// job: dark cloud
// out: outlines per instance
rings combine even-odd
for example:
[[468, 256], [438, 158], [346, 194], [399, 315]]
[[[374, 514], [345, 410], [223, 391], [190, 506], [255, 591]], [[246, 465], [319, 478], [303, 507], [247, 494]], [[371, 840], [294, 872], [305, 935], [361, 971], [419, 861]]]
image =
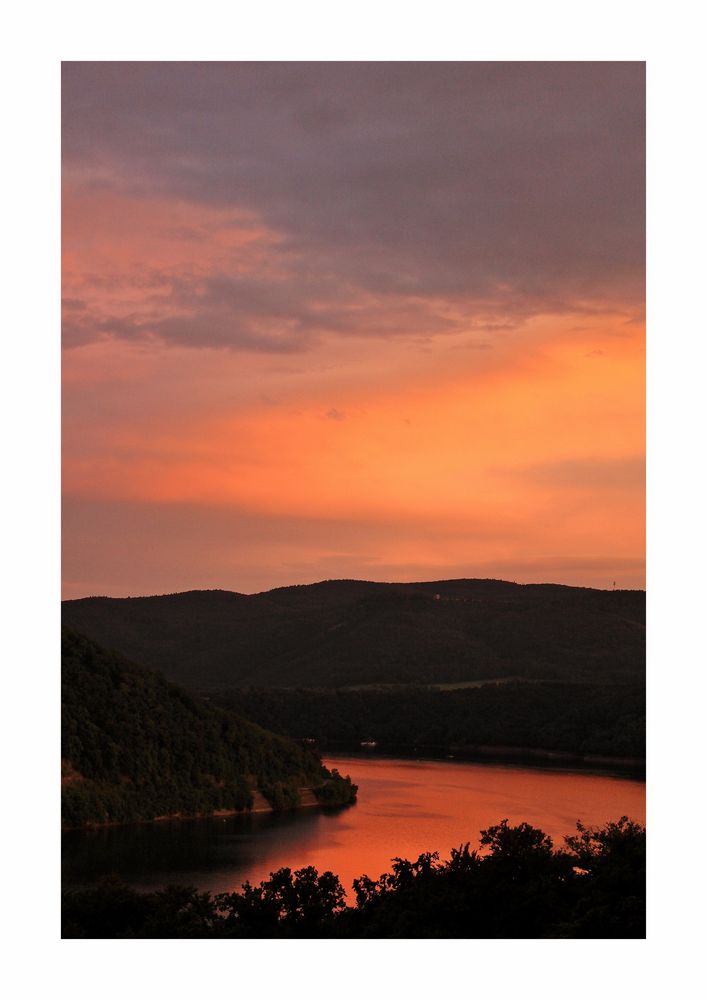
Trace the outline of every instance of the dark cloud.
[[645, 560], [640, 557], [628, 557], [603, 554], [595, 556], [585, 556], [577, 555], [495, 560], [491, 563], [478, 564], [477, 575], [492, 574], [520, 582], [561, 582], [565, 584], [597, 587], [601, 589], [611, 589], [614, 583], [621, 589], [645, 589]]
[[63, 338], [65, 346], [75, 346], [106, 335], [132, 340], [155, 337], [169, 343], [284, 353], [308, 350], [325, 333], [369, 337], [394, 336], [427, 336], [464, 331], [474, 324], [461, 316], [450, 317], [442, 305], [416, 298], [369, 293], [323, 273], [318, 280], [308, 272], [310, 266], [288, 261], [289, 266], [272, 275], [266, 265], [261, 272], [232, 275], [223, 273], [204, 278], [187, 271], [158, 275], [153, 272], [136, 277], [88, 275], [87, 284], [110, 290], [113, 310], [121, 308], [120, 293], [130, 302], [136, 292], [159, 290], [160, 294], [142, 296], [142, 310], [98, 315], [84, 307], [79, 316], [69, 305], [64, 308]]
[[639, 490], [645, 488], [645, 459], [642, 455], [618, 458], [606, 458], [570, 459], [533, 465], [514, 473], [540, 485], [557, 489], [584, 489], [594, 492], [598, 490]]
[[[140, 195], [176, 196], [214, 207], [253, 212], [283, 239], [274, 252], [286, 263], [284, 276], [246, 279], [217, 274], [193, 311], [191, 331], [169, 319], [159, 332], [164, 338], [273, 349], [263, 326], [283, 323], [274, 340], [281, 345], [327, 333], [367, 332], [382, 337], [413, 330], [430, 335], [452, 331], [464, 320], [503, 322], [538, 313], [614, 308], [639, 311], [643, 297], [644, 217], [644, 66], [639, 63], [292, 63], [270, 64], [70, 63], [63, 66], [63, 153], [66, 176], [103, 182]], [[439, 299], [459, 310], [455, 321], [445, 314]], [[194, 232], [179, 232], [175, 239], [196, 239]]]

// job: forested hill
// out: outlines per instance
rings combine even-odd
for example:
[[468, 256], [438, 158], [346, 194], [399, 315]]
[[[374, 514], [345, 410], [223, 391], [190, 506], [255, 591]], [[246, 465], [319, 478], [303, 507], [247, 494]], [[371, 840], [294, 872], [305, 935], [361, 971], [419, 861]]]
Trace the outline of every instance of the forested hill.
[[426, 684], [514, 677], [588, 681], [596, 683], [638, 681], [643, 679], [645, 648], [645, 593], [641, 591], [607, 591], [552, 585], [524, 585], [492, 580], [457, 580], [411, 584], [384, 584], [359, 581], [329, 581], [311, 585], [282, 588], [250, 596], [224, 591], [197, 591], [161, 596], [119, 599], [95, 597], [63, 602], [63, 622], [103, 644], [196, 690], [242, 687], [337, 687], [371, 684]]
[[191, 695], [154, 672], [137, 666], [68, 629], [62, 631], [62, 819], [65, 826], [151, 819], [161, 815], [210, 813], [220, 809], [247, 809], [253, 804], [253, 792], [260, 791], [275, 809], [298, 805], [300, 788], [311, 788], [323, 804], [336, 804], [354, 799], [356, 787], [330, 773], [316, 756], [285, 737], [278, 736]]

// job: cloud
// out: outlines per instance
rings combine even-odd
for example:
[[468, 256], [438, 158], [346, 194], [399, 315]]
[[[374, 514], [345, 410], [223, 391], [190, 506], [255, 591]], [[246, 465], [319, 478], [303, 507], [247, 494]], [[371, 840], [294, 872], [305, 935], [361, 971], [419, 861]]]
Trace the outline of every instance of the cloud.
[[438, 336], [476, 324], [502, 325], [546, 312], [639, 311], [643, 298], [644, 214], [644, 65], [637, 63], [205, 63], [65, 63], [63, 71], [63, 172], [78, 192], [68, 216], [84, 213], [95, 228], [101, 224], [82, 201], [111, 193], [142, 202], [192, 206], [161, 229], [162, 240], [193, 256], [215, 239], [213, 219], [233, 216], [235, 231], [243, 231], [246, 217], [261, 236], [239, 255], [209, 252], [200, 273], [192, 274], [184, 262], [159, 262], [152, 274], [165, 284], [165, 295], [123, 326], [124, 314], [107, 303], [95, 323], [71, 321], [68, 343], [103, 336], [156, 336], [167, 342], [280, 352], [311, 349], [320, 336]]
[[72, 593], [129, 593], [217, 586], [249, 591], [341, 574], [394, 580], [487, 575], [572, 582], [640, 581], [643, 545], [644, 356], [642, 339], [644, 230], [644, 66], [638, 63], [65, 63], [63, 69], [63, 311], [65, 354], [63, 403], [66, 576]]
[[614, 490], [624, 492], [645, 489], [645, 456], [637, 455], [617, 458], [576, 458], [540, 463], [516, 470], [515, 474], [541, 486], [556, 489], [576, 489], [593, 491]]

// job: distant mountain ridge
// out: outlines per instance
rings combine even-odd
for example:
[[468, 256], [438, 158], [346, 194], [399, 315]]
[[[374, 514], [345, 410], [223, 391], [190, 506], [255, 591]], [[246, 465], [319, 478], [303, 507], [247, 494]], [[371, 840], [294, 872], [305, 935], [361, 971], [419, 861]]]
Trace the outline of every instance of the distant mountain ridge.
[[618, 683], [643, 680], [645, 660], [645, 593], [641, 591], [607, 591], [550, 584], [519, 584], [503, 581], [465, 579], [404, 584], [341, 580], [279, 588], [253, 595], [216, 590], [131, 598], [93, 597], [63, 602], [63, 622], [100, 643], [193, 689], [214, 690], [238, 687], [339, 687], [372, 684], [431, 684], [513, 677]]

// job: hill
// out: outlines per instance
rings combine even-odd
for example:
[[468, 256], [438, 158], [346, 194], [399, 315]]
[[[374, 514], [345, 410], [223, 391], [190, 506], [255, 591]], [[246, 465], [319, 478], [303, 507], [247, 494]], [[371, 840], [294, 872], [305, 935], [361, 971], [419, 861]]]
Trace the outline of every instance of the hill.
[[253, 596], [221, 591], [199, 591], [152, 597], [124, 598], [93, 597], [63, 602], [63, 622], [103, 644], [193, 689], [214, 690], [241, 687], [331, 688], [387, 684], [435, 684], [513, 678], [611, 683], [642, 682], [644, 674], [645, 640], [645, 593], [641, 591], [606, 591], [555, 585], [525, 585], [493, 580], [458, 580], [408, 584], [389, 584], [342, 580], [277, 589]]
[[450, 690], [422, 687], [339, 690], [232, 689], [211, 696], [218, 704], [247, 716], [268, 729], [301, 739], [314, 739], [323, 752], [358, 749], [361, 741], [376, 740], [379, 753], [419, 753], [424, 755], [485, 756], [494, 748], [505, 748], [506, 754], [531, 760], [540, 752], [567, 754], [582, 758], [644, 759], [645, 755], [645, 687], [641, 684], [601, 685], [550, 681], [529, 683], [513, 682]]
[[297, 806], [302, 788], [310, 788], [323, 804], [336, 804], [355, 799], [355, 786], [328, 771], [316, 756], [285, 737], [272, 734], [238, 716], [204, 702], [150, 670], [143, 669], [66, 628], [62, 634], [62, 819], [64, 826], [143, 820], [174, 814], [190, 815], [251, 808], [257, 791], [276, 809]]

